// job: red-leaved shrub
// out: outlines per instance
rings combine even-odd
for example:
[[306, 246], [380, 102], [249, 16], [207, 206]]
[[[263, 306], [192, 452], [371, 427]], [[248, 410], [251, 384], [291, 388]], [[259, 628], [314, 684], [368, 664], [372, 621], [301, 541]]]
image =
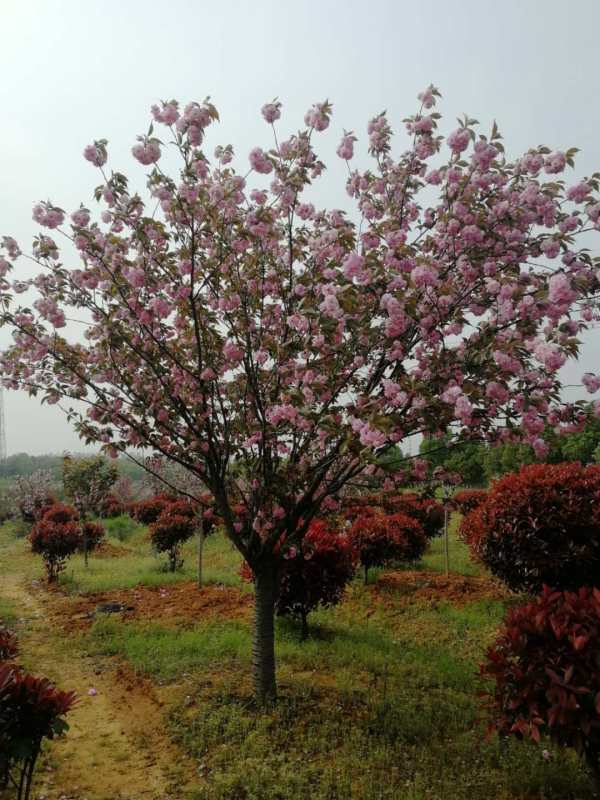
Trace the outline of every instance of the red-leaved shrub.
[[16, 636], [10, 629], [6, 627], [0, 622], [0, 663], [13, 660], [18, 652], [18, 648]]
[[[339, 603], [348, 584], [353, 578], [357, 562], [357, 554], [347, 534], [336, 530], [323, 520], [314, 520], [300, 545], [284, 548], [284, 556], [279, 565], [276, 613], [280, 616], [287, 616], [300, 620], [302, 627], [302, 638], [306, 637], [308, 633], [307, 617], [318, 606], [329, 607]], [[253, 581], [253, 574], [245, 561], [241, 569], [242, 578]]]
[[369, 513], [356, 518], [350, 529], [350, 539], [358, 554], [360, 562], [364, 569], [365, 583], [368, 583], [368, 569], [374, 566], [385, 566], [398, 562], [416, 561], [422, 556], [427, 546], [427, 538], [422, 526], [414, 519], [405, 514], [399, 513], [387, 515], [380, 513], [373, 514]]
[[110, 493], [100, 501], [98, 508], [99, 514], [104, 518], [113, 518], [121, 515], [126, 512], [126, 507], [114, 494]]
[[177, 498], [171, 495], [165, 494], [160, 494], [132, 504], [131, 509], [132, 516], [142, 524], [149, 525], [157, 521], [159, 517], [168, 505], [177, 502]]
[[511, 589], [538, 592], [544, 584], [564, 590], [600, 583], [600, 465], [584, 466], [576, 463], [526, 465], [517, 473], [504, 476], [493, 484], [484, 503], [463, 518], [459, 532], [469, 545], [473, 556], [482, 562]]
[[444, 521], [444, 508], [439, 502], [432, 498], [422, 497], [414, 493], [403, 493], [383, 495], [382, 505], [384, 512], [388, 514], [403, 514], [410, 517], [420, 524], [428, 540], [440, 535], [443, 529]]
[[43, 557], [49, 583], [57, 581], [59, 573], [64, 569], [66, 560], [82, 547], [82, 537], [79, 523], [70, 521], [62, 523], [54, 522], [49, 519], [41, 519], [32, 529], [29, 536], [32, 551]]
[[561, 745], [574, 748], [598, 774], [600, 765], [600, 590], [583, 587], [574, 593], [554, 591], [544, 586], [541, 596], [533, 602], [509, 611], [498, 639], [487, 653], [487, 660], [481, 671], [496, 682], [488, 701], [492, 712], [492, 727], [503, 734], [513, 734], [538, 741], [545, 734]]
[[79, 515], [76, 509], [72, 506], [57, 502], [50, 505], [44, 510], [41, 519], [54, 524], [63, 524], [71, 522], [75, 522], [79, 520]]
[[94, 550], [99, 546], [103, 539], [105, 534], [105, 530], [101, 524], [87, 521], [82, 524], [82, 541], [79, 549], [82, 553], [86, 548], [89, 553]]
[[349, 523], [353, 523], [359, 516], [384, 514], [389, 515], [400, 513], [410, 517], [419, 523], [423, 529], [428, 540], [442, 533], [444, 521], [444, 508], [439, 502], [432, 498], [422, 497], [412, 492], [393, 494], [381, 492], [379, 493], [366, 493], [359, 495], [351, 495], [343, 499], [341, 505], [341, 514]]
[[453, 496], [451, 502], [452, 509], [464, 515], [469, 513], [481, 505], [487, 499], [488, 491], [481, 489], [467, 489], [456, 492]]
[[153, 547], [159, 553], [165, 552], [168, 557], [169, 570], [174, 571], [183, 565], [183, 561], [180, 557], [180, 545], [194, 534], [197, 524], [193, 514], [183, 513], [178, 513], [179, 503], [174, 503], [167, 506], [155, 522], [150, 525], [150, 534]]
[[58, 690], [49, 680], [32, 676], [12, 665], [0, 665], [0, 789], [12, 782], [16, 786], [18, 800], [29, 800], [35, 766], [44, 738], [51, 739], [67, 730], [68, 726], [64, 718], [75, 702], [75, 693]]

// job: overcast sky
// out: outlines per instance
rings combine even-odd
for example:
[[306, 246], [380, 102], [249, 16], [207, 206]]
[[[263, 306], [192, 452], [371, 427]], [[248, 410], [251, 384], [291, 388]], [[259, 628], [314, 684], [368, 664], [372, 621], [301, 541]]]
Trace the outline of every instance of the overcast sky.
[[[367, 119], [386, 108], [396, 131], [402, 129], [401, 120], [415, 111], [415, 95], [432, 81], [442, 92], [443, 133], [451, 132], [456, 115], [467, 112], [487, 127], [497, 119], [510, 156], [542, 142], [556, 149], [578, 146], [577, 176], [600, 169], [600, 73], [597, 62], [597, 38], [600, 27], [599, 0], [476, 0], [409, 2], [405, 0], [217, 0], [171, 0], [163, 3], [135, 0], [0, 0], [0, 57], [2, 126], [0, 132], [0, 234], [13, 234], [23, 246], [36, 231], [30, 212], [35, 201], [47, 199], [71, 212], [82, 201], [89, 204], [98, 175], [80, 155], [84, 146], [95, 138], [109, 138], [110, 166], [142, 177], [141, 169], [128, 155], [137, 134], [147, 130], [149, 106], [159, 99], [201, 100], [209, 94], [222, 116], [210, 144], [231, 142], [243, 160], [254, 145], [270, 146], [269, 132], [259, 113], [261, 105], [277, 96], [285, 105], [281, 126], [286, 135], [301, 126], [303, 113], [313, 102], [328, 98], [334, 103], [333, 125], [317, 146], [326, 163], [334, 165], [319, 192], [322, 205], [344, 206], [344, 175], [333, 154], [343, 128], [355, 130], [364, 139]], [[21, 393], [6, 392], [5, 403], [8, 452], [44, 453], [83, 449], [56, 407], [44, 407]], [[597, 372], [598, 346], [589, 338], [580, 366], [569, 370], [567, 380], [576, 380], [584, 368]], [[8, 343], [6, 332], [0, 332], [0, 347]]]

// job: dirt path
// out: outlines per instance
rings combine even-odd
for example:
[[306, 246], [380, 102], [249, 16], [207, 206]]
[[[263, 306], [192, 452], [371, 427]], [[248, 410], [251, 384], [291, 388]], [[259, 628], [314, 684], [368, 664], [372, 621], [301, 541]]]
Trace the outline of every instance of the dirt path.
[[[181, 800], [186, 797], [193, 763], [181, 754], [164, 733], [162, 702], [154, 687], [130, 678], [106, 659], [98, 660], [75, 651], [63, 633], [51, 625], [45, 613], [43, 593], [26, 584], [18, 576], [2, 575], [0, 595], [13, 603], [24, 622], [19, 638], [23, 661], [33, 673], [50, 677], [62, 688], [76, 691], [81, 700], [68, 715], [70, 729], [66, 737], [51, 744], [48, 769], [39, 771], [32, 798], [48, 800]], [[94, 696], [87, 694], [91, 688], [97, 690]]]

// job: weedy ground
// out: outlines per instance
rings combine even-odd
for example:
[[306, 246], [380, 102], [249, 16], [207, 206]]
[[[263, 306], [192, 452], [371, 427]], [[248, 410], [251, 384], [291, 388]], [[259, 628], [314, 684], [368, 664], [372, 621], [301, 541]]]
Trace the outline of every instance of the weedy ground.
[[[43, 582], [41, 562], [29, 553], [22, 529], [8, 523], [0, 529], [0, 615], [17, 627], [27, 668], [48, 673], [64, 688], [76, 688], [83, 698], [72, 714], [72, 730], [65, 740], [51, 744], [35, 791], [51, 800], [61, 797], [92, 800], [179, 800], [549, 800], [592, 800], [593, 786], [576, 757], [552, 747], [486, 737], [486, 714], [478, 695], [485, 688], [477, 669], [509, 604], [520, 602], [480, 571], [452, 530], [450, 552], [451, 576], [445, 577], [443, 540], [435, 539], [422, 562], [407, 569], [372, 572], [366, 588], [358, 577], [340, 606], [310, 615], [311, 634], [305, 642], [293, 622], [277, 620], [277, 651], [280, 700], [264, 713], [253, 705], [250, 680], [252, 589], [238, 577], [239, 556], [219, 533], [207, 541], [204, 558], [207, 587], [200, 591], [195, 584], [196, 544], [186, 545], [184, 569], [171, 575], [151, 552], [146, 529], [123, 517], [106, 521], [108, 544], [85, 568], [79, 556], [70, 561], [57, 590], [49, 591]], [[101, 614], [98, 605], [118, 601], [124, 613]]]

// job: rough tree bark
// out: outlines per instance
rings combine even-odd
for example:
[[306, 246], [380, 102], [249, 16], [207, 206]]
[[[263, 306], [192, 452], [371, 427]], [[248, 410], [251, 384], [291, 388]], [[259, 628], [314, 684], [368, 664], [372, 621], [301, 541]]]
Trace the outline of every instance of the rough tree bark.
[[274, 632], [274, 618], [276, 594], [276, 565], [268, 561], [255, 567], [255, 623], [253, 649], [253, 675], [255, 696], [259, 703], [264, 705], [275, 700], [277, 695], [275, 669]]

